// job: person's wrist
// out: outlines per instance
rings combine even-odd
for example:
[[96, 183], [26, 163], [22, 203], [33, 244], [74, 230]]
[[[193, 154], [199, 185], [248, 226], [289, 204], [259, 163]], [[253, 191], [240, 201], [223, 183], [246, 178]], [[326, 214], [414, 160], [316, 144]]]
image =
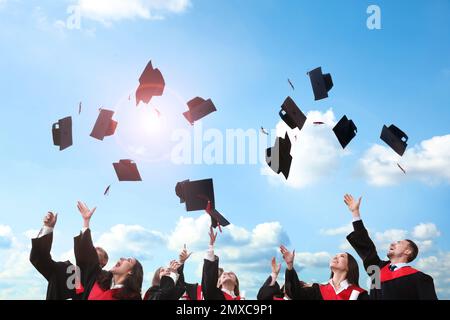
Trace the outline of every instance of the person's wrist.
[[290, 270], [294, 269], [293, 268], [293, 262], [289, 262], [288, 264], [287, 262], [287, 268]]

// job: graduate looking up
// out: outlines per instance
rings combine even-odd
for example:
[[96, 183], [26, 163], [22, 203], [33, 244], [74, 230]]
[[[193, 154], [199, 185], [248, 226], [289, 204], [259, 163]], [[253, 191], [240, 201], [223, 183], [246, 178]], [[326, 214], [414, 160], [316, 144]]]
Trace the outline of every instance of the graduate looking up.
[[235, 272], [226, 272], [225, 270], [219, 278], [219, 257], [214, 254], [214, 246], [217, 236], [212, 227], [210, 227], [209, 238], [210, 236], [209, 247], [206, 257], [204, 261], [202, 279], [202, 288], [205, 300], [241, 300], [239, 288], [239, 282]]
[[351, 254], [347, 253], [340, 253], [335, 255], [330, 261], [330, 265], [331, 274], [328, 282], [324, 284], [313, 283], [309, 285], [299, 280], [297, 273], [294, 268], [295, 249], [292, 253], [285, 246], [281, 245], [280, 250], [286, 263], [287, 267], [285, 274], [285, 291], [288, 296], [295, 300], [364, 300], [368, 298], [367, 292], [363, 289], [359, 287], [359, 270], [357, 262]]
[[37, 271], [43, 275], [48, 282], [46, 300], [53, 300], [80, 299], [81, 296], [76, 293], [75, 285], [72, 287], [69, 285], [75, 283], [68, 278], [75, 274], [75, 266], [69, 261], [61, 261], [57, 262], [52, 259], [51, 250], [53, 239], [53, 231], [57, 222], [58, 215], [51, 212], [49, 212], [44, 216], [43, 225], [37, 237], [32, 240], [32, 247], [30, 255], [30, 261]]
[[353, 218], [353, 225], [354, 231], [347, 236], [347, 239], [363, 261], [364, 267], [372, 278], [374, 286], [370, 291], [370, 298], [378, 300], [433, 300], [437, 299], [433, 280], [430, 276], [411, 267], [409, 264], [417, 257], [419, 250], [416, 244], [411, 240], [405, 239], [394, 242], [389, 246], [387, 255], [388, 261], [381, 260], [379, 256], [375, 245], [369, 236], [368, 232], [361, 219], [360, 211], [361, 197], [356, 201], [352, 195], [346, 194], [344, 197], [344, 201], [351, 213]]
[[142, 266], [138, 260], [134, 258], [120, 258], [110, 271], [106, 271], [102, 270], [96, 248], [94, 246], [92, 240], [90, 226], [90, 221], [96, 209], [91, 210], [83, 203], [79, 201], [77, 206], [83, 220], [83, 228], [79, 236], [75, 237], [74, 242], [74, 249], [77, 264], [80, 268], [82, 283], [84, 287], [83, 299], [92, 300], [141, 300], [141, 291], [143, 279], [143, 270]]

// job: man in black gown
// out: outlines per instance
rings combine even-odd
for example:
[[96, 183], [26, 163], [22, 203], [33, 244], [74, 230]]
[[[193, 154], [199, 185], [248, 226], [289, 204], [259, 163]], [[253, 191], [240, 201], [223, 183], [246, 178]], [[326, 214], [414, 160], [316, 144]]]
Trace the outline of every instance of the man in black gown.
[[413, 268], [408, 265], [417, 257], [419, 251], [417, 245], [411, 240], [406, 239], [395, 242], [390, 245], [387, 256], [390, 260], [384, 261], [379, 258], [375, 245], [370, 238], [367, 230], [362, 222], [359, 209], [361, 200], [355, 201], [352, 196], [348, 194], [344, 196], [344, 201], [353, 215], [353, 226], [354, 230], [346, 238], [363, 261], [364, 267], [375, 282], [370, 291], [370, 298], [377, 300], [436, 300], [437, 298], [432, 277]]

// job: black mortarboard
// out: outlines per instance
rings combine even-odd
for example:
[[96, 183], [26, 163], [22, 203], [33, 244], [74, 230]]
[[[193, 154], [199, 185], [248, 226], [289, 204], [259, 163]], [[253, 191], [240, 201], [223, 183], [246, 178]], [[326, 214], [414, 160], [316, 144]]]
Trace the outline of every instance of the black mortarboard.
[[296, 126], [300, 130], [302, 129], [305, 123], [307, 118], [290, 97], [287, 97], [283, 103], [280, 110], [279, 114], [283, 121], [293, 130]]
[[347, 116], [344, 115], [336, 125], [333, 129], [334, 132], [339, 142], [344, 149], [356, 135], [357, 129], [357, 128], [353, 121], [348, 119]]
[[275, 146], [266, 150], [266, 161], [269, 166], [272, 170], [278, 174], [282, 172], [286, 179], [288, 179], [291, 164], [292, 160], [292, 156], [290, 154], [291, 147], [291, 143], [287, 133], [286, 133], [284, 139], [280, 137], [276, 138]]
[[205, 100], [204, 99], [200, 97], [196, 97], [188, 102], [187, 104], [189, 109], [190, 110], [183, 113], [183, 114], [188, 121], [192, 124], [196, 121], [217, 110], [211, 99]]
[[62, 119], [52, 125], [52, 132], [54, 146], [55, 145], [60, 147], [60, 151], [72, 146], [73, 142], [72, 137], [72, 119], [71, 117], [67, 117]]
[[117, 163], [113, 163], [114, 168], [118, 177], [119, 181], [142, 181], [141, 177], [138, 170], [136, 163], [134, 161], [125, 159], [126, 160], [121, 160]]
[[319, 67], [307, 73], [309, 75], [313, 90], [315, 98], [315, 100], [320, 100], [328, 97], [328, 93], [331, 89], [333, 87], [333, 83], [332, 78], [330, 74], [322, 74], [322, 70], [321, 67]]
[[403, 155], [406, 149], [407, 145], [408, 137], [404, 132], [394, 125], [393, 124], [388, 127], [384, 125], [381, 134], [380, 138], [387, 144], [397, 153], [401, 156]]
[[114, 134], [117, 126], [117, 122], [113, 120], [112, 121], [113, 114], [114, 116], [114, 111], [104, 109], [100, 109], [100, 113], [97, 119], [93, 129], [90, 135], [90, 136], [95, 138], [99, 140], [103, 140], [105, 136], [110, 136]]
[[151, 60], [147, 65], [140, 78], [139, 79], [140, 84], [136, 91], [136, 106], [142, 101], [147, 104], [149, 103], [153, 96], [162, 96], [165, 86], [165, 82], [160, 70], [156, 68], [154, 70]]
[[[211, 217], [212, 226], [217, 227], [218, 223], [222, 226], [226, 226], [230, 224], [215, 208], [213, 181], [212, 179], [204, 179], [206, 180], [191, 181], [187, 180], [177, 183], [175, 190], [177, 195], [180, 199], [180, 203], [185, 203], [186, 209], [188, 211], [192, 211], [205, 210], [209, 209], [209, 213]], [[208, 202], [210, 202], [210, 206], [208, 206]]]

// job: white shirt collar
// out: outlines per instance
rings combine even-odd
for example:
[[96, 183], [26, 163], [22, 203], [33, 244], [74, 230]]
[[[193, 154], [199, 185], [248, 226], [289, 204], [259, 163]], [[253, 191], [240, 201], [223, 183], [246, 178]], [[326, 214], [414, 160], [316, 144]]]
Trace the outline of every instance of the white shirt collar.
[[232, 297], [233, 299], [237, 297], [236, 296], [233, 291], [225, 290], [227, 289], [222, 288], [221, 290]]
[[391, 266], [395, 266], [396, 267], [394, 271], [396, 271], [404, 267], [408, 266], [408, 264], [406, 263], [400, 263], [392, 264], [391, 262]]
[[347, 289], [350, 285], [347, 280], [348, 279], [343, 280], [340, 284], [340, 288], [338, 289], [337, 289], [334, 287], [332, 279], [330, 279], [328, 283], [332, 286], [336, 294], [338, 294]]
[[114, 279], [112, 279], [111, 284], [111, 290], [116, 289], [124, 288], [122, 287], [125, 285], [121, 284], [116, 284], [114, 283]]

